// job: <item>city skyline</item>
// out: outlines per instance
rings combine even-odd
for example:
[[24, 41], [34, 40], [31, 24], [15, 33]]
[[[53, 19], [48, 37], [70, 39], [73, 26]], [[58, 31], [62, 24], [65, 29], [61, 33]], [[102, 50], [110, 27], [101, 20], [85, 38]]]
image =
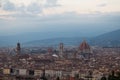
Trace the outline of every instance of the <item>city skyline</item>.
[[120, 0], [0, 0], [0, 80], [120, 80], [120, 36], [119, 38], [120, 32]]

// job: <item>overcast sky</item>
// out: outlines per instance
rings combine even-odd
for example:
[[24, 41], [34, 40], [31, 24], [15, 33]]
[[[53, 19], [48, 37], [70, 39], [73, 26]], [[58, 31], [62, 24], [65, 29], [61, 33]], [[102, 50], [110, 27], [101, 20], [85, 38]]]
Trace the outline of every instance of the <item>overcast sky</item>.
[[61, 35], [70, 35], [74, 34], [73, 36], [77, 34], [80, 35], [80, 34], [86, 36], [88, 35], [93, 36], [101, 34], [107, 32], [115, 30], [120, 29], [120, 0], [0, 0], [0, 35], [11, 35], [22, 34], [32, 32], [39, 32], [56, 34], [57, 33], [61, 33]]

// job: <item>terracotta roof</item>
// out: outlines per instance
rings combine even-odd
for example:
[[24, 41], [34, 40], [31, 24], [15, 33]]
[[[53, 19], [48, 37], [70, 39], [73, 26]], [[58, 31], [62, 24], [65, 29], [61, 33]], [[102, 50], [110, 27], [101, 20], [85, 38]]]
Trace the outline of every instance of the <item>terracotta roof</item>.
[[79, 49], [82, 51], [87, 49], [90, 50], [90, 47], [88, 43], [84, 40], [80, 45]]

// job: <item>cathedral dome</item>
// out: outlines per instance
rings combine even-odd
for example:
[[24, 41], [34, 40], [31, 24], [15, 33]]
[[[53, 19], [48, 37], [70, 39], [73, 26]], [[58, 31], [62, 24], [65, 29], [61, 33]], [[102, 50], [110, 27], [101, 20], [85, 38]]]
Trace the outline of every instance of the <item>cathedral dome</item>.
[[79, 49], [81, 52], [88, 50], [86, 51], [90, 50], [90, 47], [88, 43], [84, 40], [84, 41], [80, 44]]

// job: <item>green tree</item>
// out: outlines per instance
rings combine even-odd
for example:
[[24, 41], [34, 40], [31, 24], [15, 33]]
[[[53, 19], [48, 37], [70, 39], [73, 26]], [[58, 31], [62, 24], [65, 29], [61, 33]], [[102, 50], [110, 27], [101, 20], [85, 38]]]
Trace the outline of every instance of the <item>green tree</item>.
[[117, 75], [117, 80], [120, 80], [120, 71], [116, 73]]
[[113, 70], [108, 77], [108, 80], [117, 80], [115, 76], [115, 72]]
[[57, 76], [56, 80], [60, 80], [59, 76], [58, 78]]
[[104, 76], [100, 79], [103, 80], [107, 80], [107, 78], [103, 75]]

